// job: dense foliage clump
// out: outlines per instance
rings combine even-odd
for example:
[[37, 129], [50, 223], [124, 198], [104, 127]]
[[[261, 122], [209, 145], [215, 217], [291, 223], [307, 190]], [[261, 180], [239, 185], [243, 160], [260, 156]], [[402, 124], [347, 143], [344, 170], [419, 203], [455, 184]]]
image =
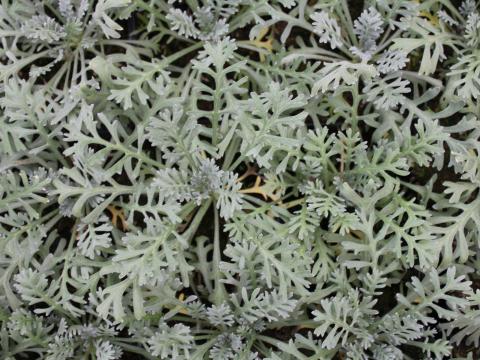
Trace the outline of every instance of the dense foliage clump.
[[0, 359], [101, 359], [325, 360], [480, 359], [480, 5], [479, 1], [339, 0], [0, 0]]

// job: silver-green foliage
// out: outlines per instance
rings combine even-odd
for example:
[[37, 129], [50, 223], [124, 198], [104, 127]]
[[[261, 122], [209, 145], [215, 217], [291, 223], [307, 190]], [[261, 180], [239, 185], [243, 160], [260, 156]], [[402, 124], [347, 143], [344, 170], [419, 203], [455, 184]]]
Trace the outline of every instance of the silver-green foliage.
[[116, 360], [121, 358], [218, 360], [411, 359], [474, 359], [479, 357], [480, 331], [480, 2], [473, 0], [457, 1], [354, 0], [201, 0], [197, 1], [135, 0], [0, 0], [0, 359], [38, 358], [51, 360], [82, 359]]

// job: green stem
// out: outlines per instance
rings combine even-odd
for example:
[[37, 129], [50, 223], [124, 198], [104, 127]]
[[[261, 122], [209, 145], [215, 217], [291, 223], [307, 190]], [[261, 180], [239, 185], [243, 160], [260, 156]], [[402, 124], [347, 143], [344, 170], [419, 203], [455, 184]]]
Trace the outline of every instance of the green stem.
[[212, 202], [211, 198], [204, 203], [202, 205], [197, 212], [194, 218], [190, 224], [187, 231], [184, 234], [185, 239], [186, 237], [187, 242], [190, 242], [196, 234], [197, 230], [201, 223], [205, 214], [210, 206]]
[[220, 227], [218, 210], [214, 207], [214, 239], [213, 258], [212, 263], [213, 269], [214, 287], [215, 291], [213, 297], [213, 304], [220, 305], [224, 301], [226, 292], [223, 285], [220, 280], [221, 280], [220, 265], [221, 256], [220, 241]]
[[198, 42], [185, 48], [171, 55], [166, 57], [161, 60], [161, 64], [165, 66], [181, 58], [187, 54], [196, 50], [204, 46], [203, 42]]
[[219, 117], [220, 103], [220, 97], [221, 87], [219, 86], [220, 80], [218, 76], [215, 76], [215, 88], [214, 95], [213, 99], [214, 107], [212, 115], [212, 144], [215, 148], [217, 146], [218, 138]]
[[354, 46], [358, 46], [358, 41], [354, 33], [353, 32], [353, 22], [351, 18], [350, 13], [347, 2], [346, 0], [342, 0], [341, 5], [342, 5], [342, 9], [345, 16], [341, 18], [342, 22], [343, 22], [345, 27], [347, 30], [351, 42]]
[[149, 353], [145, 350], [141, 348], [124, 342], [119, 340], [111, 340], [111, 342], [118, 345], [122, 348], [127, 352], [128, 352], [141, 355], [147, 359], [156, 360], [157, 358], [158, 357], [154, 357]]

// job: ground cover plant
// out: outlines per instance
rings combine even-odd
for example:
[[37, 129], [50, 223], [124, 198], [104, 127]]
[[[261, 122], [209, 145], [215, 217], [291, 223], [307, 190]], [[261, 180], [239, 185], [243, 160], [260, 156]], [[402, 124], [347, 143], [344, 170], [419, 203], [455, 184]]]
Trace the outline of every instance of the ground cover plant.
[[480, 2], [472, 0], [319, 0], [0, 0], [0, 359], [101, 359], [325, 360], [480, 359]]

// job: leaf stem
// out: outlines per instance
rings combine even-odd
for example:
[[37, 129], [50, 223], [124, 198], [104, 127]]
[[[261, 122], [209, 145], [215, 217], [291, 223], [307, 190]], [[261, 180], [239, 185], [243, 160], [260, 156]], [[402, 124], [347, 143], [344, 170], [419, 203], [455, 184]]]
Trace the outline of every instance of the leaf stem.
[[218, 209], [214, 208], [214, 231], [213, 258], [212, 265], [213, 269], [214, 287], [215, 291], [213, 295], [213, 304], [220, 305], [224, 301], [226, 292], [223, 285], [220, 280], [221, 280], [220, 265], [221, 256], [220, 241], [220, 227]]

